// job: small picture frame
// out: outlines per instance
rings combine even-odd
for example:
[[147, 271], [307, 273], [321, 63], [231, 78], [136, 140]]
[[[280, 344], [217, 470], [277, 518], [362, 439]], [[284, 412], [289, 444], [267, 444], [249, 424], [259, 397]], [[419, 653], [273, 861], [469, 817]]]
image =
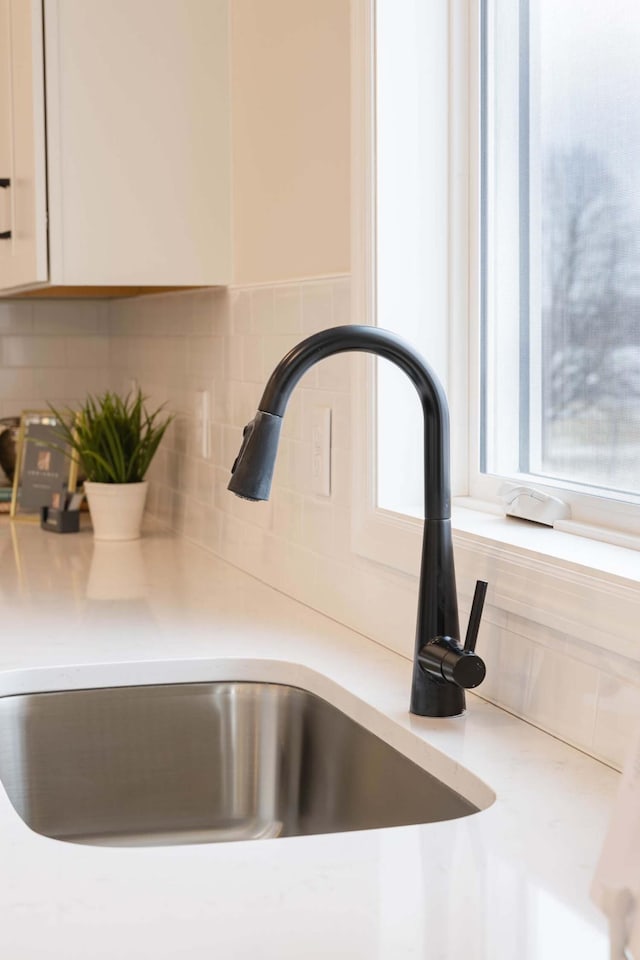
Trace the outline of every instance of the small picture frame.
[[16, 451], [16, 462], [10, 514], [12, 519], [40, 522], [41, 508], [64, 504], [67, 494], [75, 492], [78, 470], [77, 461], [66, 453], [66, 446], [59, 436], [60, 420], [50, 411], [26, 410], [22, 412]]

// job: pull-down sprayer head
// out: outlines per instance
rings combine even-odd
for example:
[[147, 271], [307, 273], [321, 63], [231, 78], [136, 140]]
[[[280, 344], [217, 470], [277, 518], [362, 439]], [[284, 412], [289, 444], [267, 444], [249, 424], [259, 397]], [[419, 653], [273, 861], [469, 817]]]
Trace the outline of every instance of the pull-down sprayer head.
[[242, 445], [232, 468], [232, 476], [227, 488], [241, 498], [253, 501], [264, 501], [269, 499], [282, 421], [282, 417], [258, 410], [254, 419], [244, 427]]

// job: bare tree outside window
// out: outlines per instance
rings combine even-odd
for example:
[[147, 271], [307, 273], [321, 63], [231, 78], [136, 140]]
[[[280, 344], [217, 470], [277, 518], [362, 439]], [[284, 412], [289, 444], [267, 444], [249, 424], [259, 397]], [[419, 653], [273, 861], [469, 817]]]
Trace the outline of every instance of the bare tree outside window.
[[481, 429], [481, 472], [489, 478], [534, 476], [568, 492], [568, 498], [601, 516], [601, 505], [586, 503], [587, 495], [621, 501], [640, 498], [640, 81], [640, 3], [636, 0], [501, 0], [484, 0], [482, 141], [483, 401]]
[[548, 150], [543, 167], [542, 266], [542, 472], [581, 482], [634, 491], [640, 489], [640, 240], [640, 222], [602, 154], [579, 145], [568, 150]]

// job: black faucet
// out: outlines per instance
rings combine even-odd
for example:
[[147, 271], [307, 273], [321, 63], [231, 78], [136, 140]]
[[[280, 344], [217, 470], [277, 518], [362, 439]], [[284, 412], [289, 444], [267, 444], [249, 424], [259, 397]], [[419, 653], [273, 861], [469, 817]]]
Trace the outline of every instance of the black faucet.
[[448, 406], [443, 387], [429, 366], [411, 346], [392, 333], [375, 327], [348, 325], [324, 330], [300, 342], [277, 365], [266, 386], [255, 417], [244, 429], [242, 445], [233, 467], [228, 489], [240, 497], [256, 501], [269, 499], [282, 420], [290, 396], [299, 379], [312, 365], [328, 356], [347, 351], [370, 352], [393, 362], [407, 374], [418, 391], [424, 415], [425, 514], [415, 650], [410, 711], [420, 716], [447, 717], [461, 715], [465, 709], [464, 689], [479, 686], [486, 673], [484, 662], [474, 652], [487, 585], [483, 580], [477, 582], [465, 643], [461, 647], [451, 530], [451, 509], [449, 463], [449, 421]]

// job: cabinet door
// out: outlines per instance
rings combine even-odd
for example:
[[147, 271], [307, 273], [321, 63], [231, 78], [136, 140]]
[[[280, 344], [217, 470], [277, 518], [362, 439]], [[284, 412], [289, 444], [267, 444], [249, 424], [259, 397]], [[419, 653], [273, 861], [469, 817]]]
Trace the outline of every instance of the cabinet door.
[[49, 250], [51, 283], [70, 286], [203, 285], [228, 283], [230, 271], [230, 250], [228, 0], [45, 0], [47, 131], [47, 163], [49, 194]]
[[48, 280], [46, 202], [42, 10], [40, 0], [0, 0], [0, 290]]

